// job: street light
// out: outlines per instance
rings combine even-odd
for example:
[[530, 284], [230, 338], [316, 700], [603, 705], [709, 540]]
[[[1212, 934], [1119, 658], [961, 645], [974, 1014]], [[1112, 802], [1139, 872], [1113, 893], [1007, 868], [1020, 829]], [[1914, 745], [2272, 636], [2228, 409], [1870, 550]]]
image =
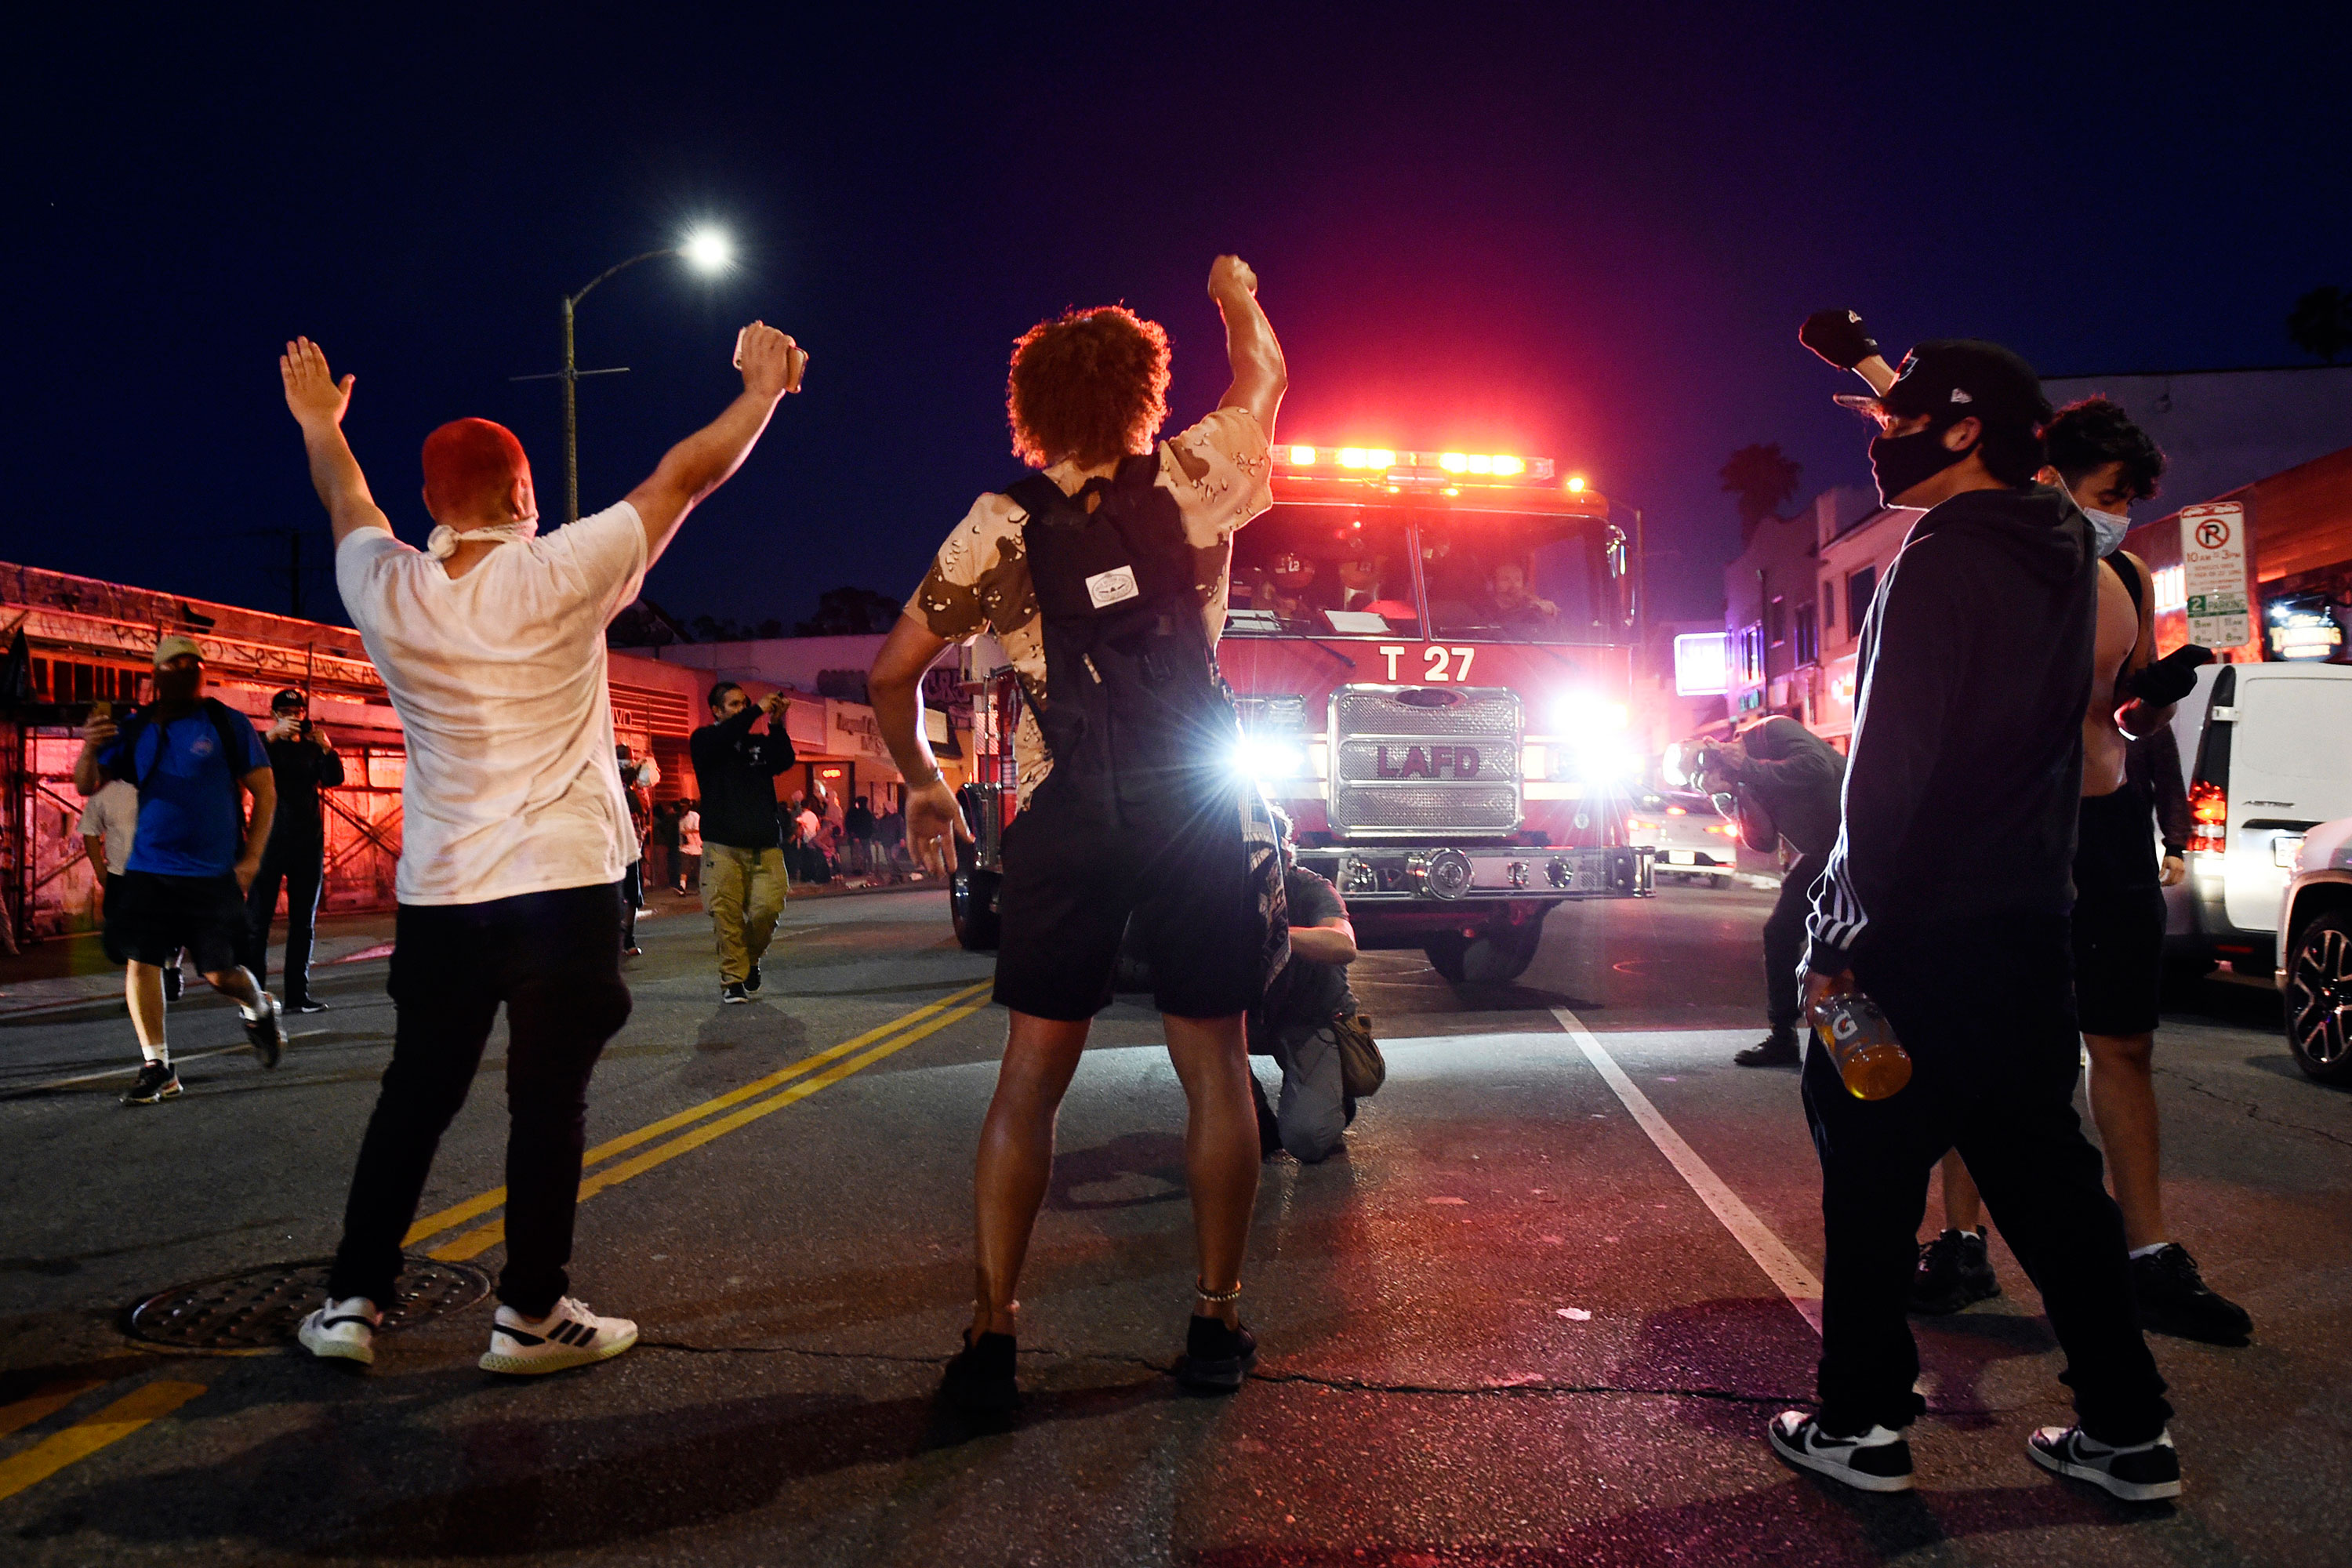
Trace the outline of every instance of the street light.
[[620, 373], [627, 367], [583, 372], [576, 368], [574, 340], [575, 310], [581, 301], [602, 282], [642, 262], [668, 256], [681, 257], [692, 269], [711, 277], [729, 269], [733, 261], [732, 243], [723, 231], [707, 226], [689, 232], [677, 245], [646, 251], [608, 268], [576, 291], [563, 297], [562, 303], [563, 368], [551, 376], [526, 376], [514, 379], [560, 379], [563, 387], [563, 427], [565, 452], [565, 522], [576, 521], [579, 516], [577, 466], [576, 384], [581, 376]]

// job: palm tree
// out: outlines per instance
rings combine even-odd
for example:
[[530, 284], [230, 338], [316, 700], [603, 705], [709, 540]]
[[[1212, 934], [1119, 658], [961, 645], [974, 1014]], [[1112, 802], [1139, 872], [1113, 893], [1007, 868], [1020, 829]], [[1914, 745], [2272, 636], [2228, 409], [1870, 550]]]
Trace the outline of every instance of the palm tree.
[[2352, 293], [2333, 285], [2315, 289], [2297, 300], [2286, 321], [2288, 337], [2299, 347], [2332, 365], [2338, 354], [2352, 347]]
[[1798, 491], [1801, 466], [1787, 457], [1777, 443], [1751, 445], [1735, 451], [1718, 471], [1723, 489], [1737, 498], [1744, 544], [1762, 520], [1772, 515]]

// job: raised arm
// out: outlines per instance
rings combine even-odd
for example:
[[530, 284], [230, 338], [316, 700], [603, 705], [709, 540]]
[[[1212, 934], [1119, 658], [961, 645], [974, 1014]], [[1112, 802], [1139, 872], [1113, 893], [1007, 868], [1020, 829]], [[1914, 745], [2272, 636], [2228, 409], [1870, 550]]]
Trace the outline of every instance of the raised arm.
[[740, 368], [745, 390], [714, 422], [669, 448], [653, 474], [626, 497], [640, 517], [646, 538], [648, 569], [658, 559], [688, 513], [738, 469], [762, 434], [781, 397], [798, 391], [809, 357], [790, 336], [756, 321], [740, 334]]
[[1806, 347], [1834, 367], [1855, 372], [1869, 384], [1874, 395], [1883, 396], [1897, 379], [1895, 371], [1884, 357], [1876, 341], [1868, 334], [1858, 311], [1834, 308], [1815, 312], [1801, 326], [1800, 340]]
[[329, 513], [333, 541], [338, 547], [349, 534], [365, 527], [391, 531], [389, 521], [373, 500], [366, 480], [341, 429], [356, 378], [348, 374], [336, 382], [319, 346], [304, 337], [289, 342], [279, 363], [287, 403], [303, 434], [313, 485]]
[[972, 836], [951, 791], [942, 777], [925, 734], [919, 697], [923, 676], [947, 643], [912, 614], [903, 614], [886, 638], [868, 678], [869, 697], [881, 734], [908, 784], [905, 811], [907, 841], [919, 864], [943, 878], [952, 864], [955, 840], [971, 841]]
[[1218, 305], [1224, 320], [1233, 379], [1219, 406], [1246, 408], [1255, 415], [1266, 437], [1271, 437], [1278, 407], [1286, 386], [1286, 371], [1280, 345], [1256, 298], [1257, 280], [1253, 270], [1237, 257], [1227, 255], [1216, 258], [1209, 279], [1209, 293]]

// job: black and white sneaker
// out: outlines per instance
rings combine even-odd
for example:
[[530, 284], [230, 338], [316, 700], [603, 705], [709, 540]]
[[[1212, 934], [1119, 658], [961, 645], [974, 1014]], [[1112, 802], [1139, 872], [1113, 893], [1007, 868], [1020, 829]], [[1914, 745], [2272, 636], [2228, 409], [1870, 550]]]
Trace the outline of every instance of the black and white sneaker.
[[2088, 1437], [2079, 1427], [2047, 1426], [2039, 1429], [2029, 1437], [2029, 1454], [2036, 1463], [2053, 1472], [2088, 1482], [2124, 1500], [2146, 1502], [2179, 1497], [2182, 1490], [2179, 1457], [2168, 1430], [2150, 1442], [2125, 1447], [2110, 1447]]
[[1858, 1436], [1841, 1436], [1823, 1432], [1817, 1417], [1793, 1409], [1773, 1417], [1767, 1433], [1772, 1450], [1788, 1464], [1821, 1474], [1863, 1490], [1883, 1493], [1912, 1490], [1915, 1483], [1908, 1443], [1900, 1433], [1876, 1425]]
[[328, 1005], [313, 997], [306, 997], [285, 1004], [284, 1011], [300, 1015], [314, 1015], [328, 1010]]
[[315, 1357], [369, 1365], [373, 1362], [373, 1338], [383, 1316], [367, 1298], [351, 1298], [339, 1300], [331, 1298], [302, 1320], [298, 1331], [298, 1342]]
[[750, 965], [748, 973], [743, 984], [744, 990], [751, 994], [760, 993], [763, 983], [761, 966], [756, 963]]
[[489, 1349], [478, 1363], [486, 1371], [513, 1374], [541, 1374], [603, 1361], [623, 1353], [637, 1342], [637, 1324], [628, 1320], [597, 1317], [584, 1303], [564, 1297], [546, 1318], [534, 1320], [502, 1303], [496, 1311]]
[[264, 991], [260, 993], [260, 1006], [257, 1016], [243, 1018], [244, 1029], [263, 1068], [277, 1068], [282, 1059], [286, 1040], [279, 1004], [273, 994]]
[[2131, 1278], [2143, 1327], [2158, 1332], [2218, 1345], [2239, 1347], [2249, 1344], [2252, 1322], [2247, 1311], [2207, 1287], [2193, 1258], [2179, 1244], [2167, 1243], [2154, 1253], [2131, 1258]]
[[144, 1064], [133, 1084], [121, 1098], [121, 1103], [129, 1106], [147, 1105], [182, 1095], [183, 1089], [173, 1068], [166, 1062], [150, 1060]]
[[1239, 1391], [1258, 1357], [1258, 1344], [1254, 1335], [1245, 1326], [1228, 1327], [1220, 1318], [1194, 1314], [1189, 1321], [1186, 1352], [1175, 1363], [1174, 1374], [1186, 1392], [1202, 1394], [1228, 1394]]
[[741, 982], [724, 983], [721, 989], [721, 1000], [724, 1005], [744, 1005], [749, 1003], [750, 999], [745, 984]]
[[2002, 1294], [1990, 1259], [1986, 1233], [1981, 1226], [1971, 1232], [1946, 1229], [1934, 1240], [1920, 1246], [1908, 1300], [1908, 1310], [1924, 1315], [1944, 1315], [1957, 1312], [1975, 1302]]

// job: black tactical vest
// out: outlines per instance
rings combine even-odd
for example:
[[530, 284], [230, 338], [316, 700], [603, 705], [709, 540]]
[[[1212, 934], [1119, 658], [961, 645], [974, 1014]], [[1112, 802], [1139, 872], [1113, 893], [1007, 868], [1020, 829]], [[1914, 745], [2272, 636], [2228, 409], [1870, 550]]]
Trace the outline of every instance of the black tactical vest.
[[1005, 491], [1028, 514], [1023, 541], [1041, 617], [1046, 665], [1045, 699], [1037, 714], [1055, 776], [1130, 822], [1236, 797], [1233, 760], [1240, 731], [1219, 675], [1194, 581], [1194, 562], [1174, 496], [1155, 483], [1159, 459], [1145, 454], [1124, 458], [1110, 479], [1093, 479], [1074, 497], [1042, 474], [1023, 479]]

